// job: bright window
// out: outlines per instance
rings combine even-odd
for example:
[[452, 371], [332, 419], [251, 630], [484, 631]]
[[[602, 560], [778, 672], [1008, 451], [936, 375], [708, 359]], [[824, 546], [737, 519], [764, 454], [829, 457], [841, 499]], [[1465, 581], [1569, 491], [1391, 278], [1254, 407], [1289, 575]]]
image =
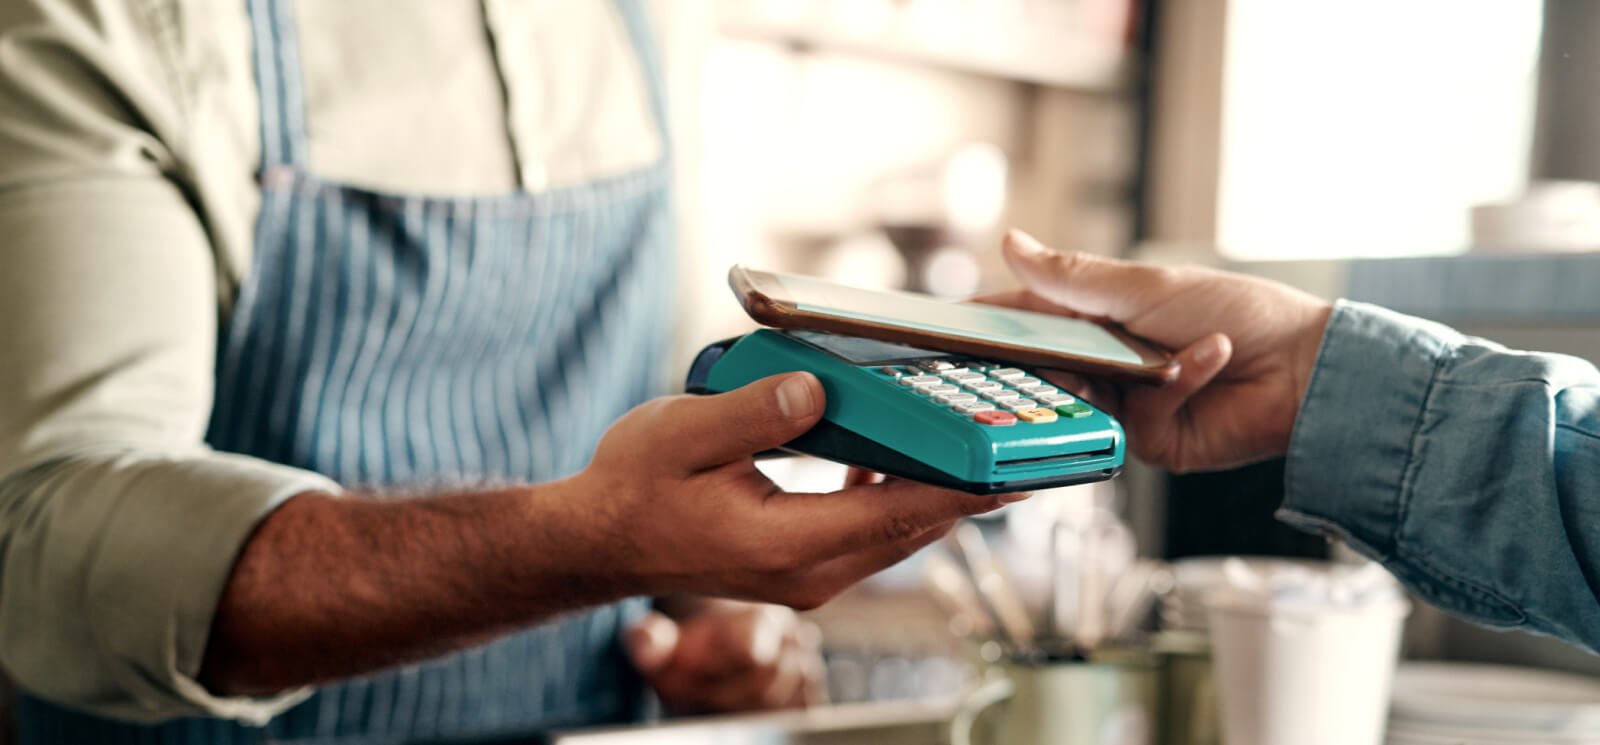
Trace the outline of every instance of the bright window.
[[1219, 246], [1228, 257], [1244, 259], [1439, 254], [1463, 251], [1469, 244], [1470, 206], [1514, 198], [1526, 184], [1534, 108], [1542, 3], [1524, 0], [1229, 0], [1224, 79], [1224, 103], [1218, 223]]

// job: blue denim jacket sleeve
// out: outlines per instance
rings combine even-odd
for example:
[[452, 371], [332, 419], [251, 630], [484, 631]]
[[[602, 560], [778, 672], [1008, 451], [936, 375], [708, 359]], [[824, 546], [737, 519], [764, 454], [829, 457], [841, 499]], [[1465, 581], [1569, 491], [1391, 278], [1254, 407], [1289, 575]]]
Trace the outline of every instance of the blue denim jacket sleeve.
[[1288, 450], [1285, 502], [1277, 516], [1297, 527], [1339, 535], [1362, 553], [1382, 563], [1421, 598], [1459, 616], [1492, 627], [1521, 629], [1554, 636], [1593, 652], [1600, 649], [1600, 435], [1600, 374], [1590, 362], [1568, 356], [1512, 351], [1439, 325], [1364, 304], [1340, 302], [1333, 311]]

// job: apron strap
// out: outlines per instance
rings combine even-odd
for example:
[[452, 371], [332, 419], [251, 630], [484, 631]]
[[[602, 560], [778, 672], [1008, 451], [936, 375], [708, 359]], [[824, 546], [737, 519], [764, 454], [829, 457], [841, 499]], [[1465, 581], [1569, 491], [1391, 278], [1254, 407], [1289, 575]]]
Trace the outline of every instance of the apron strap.
[[615, 5], [625, 24], [631, 38], [643, 81], [647, 90], [660, 138], [664, 159], [670, 162], [672, 144], [666, 95], [665, 68], [664, 59], [657, 44], [645, 0], [615, 0]]
[[281, 167], [302, 167], [306, 165], [308, 148], [303, 88], [293, 14], [293, 0], [247, 0], [254, 51], [254, 65], [260, 111], [260, 175]]

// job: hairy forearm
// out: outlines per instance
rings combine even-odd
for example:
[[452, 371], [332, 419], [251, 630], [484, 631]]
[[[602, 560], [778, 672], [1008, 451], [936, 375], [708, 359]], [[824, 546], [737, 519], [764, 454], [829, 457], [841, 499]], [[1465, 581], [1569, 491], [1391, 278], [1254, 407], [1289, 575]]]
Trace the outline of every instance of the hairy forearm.
[[607, 521], [581, 512], [584, 501], [570, 481], [532, 487], [404, 500], [384, 500], [304, 494], [287, 501], [261, 523], [238, 557], [217, 609], [200, 674], [201, 681], [215, 691], [233, 694], [260, 694], [357, 675], [458, 649], [565, 611], [615, 600], [641, 591], [623, 568], [627, 551], [619, 536], [608, 534]]

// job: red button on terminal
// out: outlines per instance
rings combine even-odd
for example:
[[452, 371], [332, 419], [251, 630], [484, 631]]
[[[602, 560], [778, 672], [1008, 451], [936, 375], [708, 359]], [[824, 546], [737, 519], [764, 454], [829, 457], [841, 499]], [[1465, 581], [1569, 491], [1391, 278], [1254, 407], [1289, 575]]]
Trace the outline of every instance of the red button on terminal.
[[973, 417], [977, 423], [993, 426], [1005, 426], [1017, 424], [1017, 417], [1006, 411], [990, 411], [980, 411], [975, 413]]

